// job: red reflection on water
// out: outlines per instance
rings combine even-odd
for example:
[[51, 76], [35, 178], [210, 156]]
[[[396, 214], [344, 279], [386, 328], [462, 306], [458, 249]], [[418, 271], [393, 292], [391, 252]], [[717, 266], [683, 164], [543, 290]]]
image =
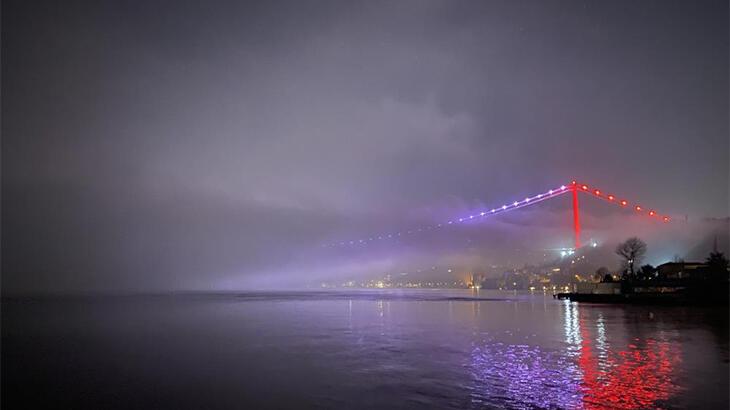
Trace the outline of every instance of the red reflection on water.
[[583, 404], [586, 409], [616, 408], [631, 409], [656, 408], [661, 405], [660, 401], [668, 399], [680, 389], [672, 380], [674, 369], [681, 359], [679, 346], [675, 343], [648, 338], [643, 340], [635, 339], [625, 350], [613, 351], [604, 344], [599, 348], [597, 341], [591, 337], [587, 323], [581, 318], [580, 334], [582, 339], [578, 364], [583, 373], [582, 389], [584, 393]]

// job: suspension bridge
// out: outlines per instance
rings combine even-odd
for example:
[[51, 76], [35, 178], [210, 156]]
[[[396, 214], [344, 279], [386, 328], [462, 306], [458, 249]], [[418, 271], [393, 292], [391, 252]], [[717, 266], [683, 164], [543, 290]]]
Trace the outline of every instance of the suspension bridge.
[[574, 180], [528, 197], [503, 203], [493, 208], [480, 210], [474, 213], [445, 221], [441, 223], [426, 225], [416, 228], [402, 231], [390, 232], [358, 239], [327, 243], [322, 247], [332, 247], [351, 246], [387, 240], [417, 234], [427, 231], [443, 229], [456, 225], [494, 217], [500, 214], [531, 206], [567, 194], [572, 195], [573, 228], [575, 249], [582, 247], [579, 201], [579, 193], [611, 203], [621, 208], [629, 209], [633, 212], [655, 220], [662, 223], [668, 223], [672, 220], [670, 216], [660, 213], [653, 208], [647, 207], [591, 185]]

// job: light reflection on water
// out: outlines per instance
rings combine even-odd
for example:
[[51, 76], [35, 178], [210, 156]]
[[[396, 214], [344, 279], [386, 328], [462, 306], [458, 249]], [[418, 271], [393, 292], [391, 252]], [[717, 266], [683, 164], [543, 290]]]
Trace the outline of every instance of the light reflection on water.
[[543, 351], [539, 346], [519, 345], [506, 345], [499, 342], [489, 341], [485, 345], [475, 347], [472, 353], [472, 369], [474, 380], [473, 403], [498, 406], [507, 405], [511, 407], [544, 408], [580, 408], [582, 397], [580, 393], [581, 376], [578, 368], [565, 357], [556, 352]]
[[659, 408], [681, 390], [674, 380], [676, 367], [680, 364], [681, 354], [677, 332], [661, 331], [648, 338], [626, 336], [624, 340], [617, 340], [613, 349], [607, 340], [605, 319], [600, 311], [594, 317], [577, 303], [563, 301], [564, 349], [546, 350], [539, 345], [521, 344], [506, 344], [486, 337], [473, 346], [470, 368], [474, 379], [473, 402], [477, 404], [505, 405], [516, 408], [551, 408], [578, 409], [622, 408], [629, 409]]
[[[151, 298], [18, 301], [3, 300], [3, 394], [14, 391], [29, 404], [42, 395], [53, 399], [56, 407], [141, 408], [154, 402], [156, 408], [481, 408], [549, 409], [654, 408], [727, 408], [728, 350], [726, 315], [710, 320], [717, 312], [696, 308], [668, 308], [577, 304], [536, 295], [449, 291], [407, 292], [393, 291], [219, 295]], [[58, 378], [58, 374], [86, 376]]]

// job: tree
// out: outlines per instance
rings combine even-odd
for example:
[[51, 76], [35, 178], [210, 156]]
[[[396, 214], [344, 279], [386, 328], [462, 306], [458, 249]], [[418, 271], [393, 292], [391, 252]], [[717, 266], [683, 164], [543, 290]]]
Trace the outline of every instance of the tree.
[[650, 264], [647, 264], [640, 267], [640, 276], [644, 279], [649, 279], [653, 277], [656, 271], [656, 268]]
[[624, 266], [628, 268], [628, 273], [631, 275], [635, 275], [634, 266], [642, 259], [646, 252], [647, 244], [637, 237], [631, 237], [617, 246], [615, 253], [623, 259]]
[[599, 281], [604, 281], [606, 275], [610, 276], [610, 271], [605, 267], [600, 267], [595, 271], [595, 275], [594, 277]]
[[728, 274], [728, 266], [729, 262], [722, 252], [714, 251], [709, 254], [706, 260], [711, 277], [721, 279], [726, 279]]

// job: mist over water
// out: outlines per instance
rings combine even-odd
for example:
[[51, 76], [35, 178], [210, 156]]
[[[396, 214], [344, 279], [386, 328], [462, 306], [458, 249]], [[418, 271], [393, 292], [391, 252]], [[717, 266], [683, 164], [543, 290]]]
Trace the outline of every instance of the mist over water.
[[[462, 229], [364, 248], [321, 251], [323, 243], [348, 241], [431, 225], [523, 199], [576, 180], [681, 221], [687, 214], [691, 223], [676, 229], [587, 197], [580, 198], [584, 237], [612, 245], [636, 234], [649, 243], [649, 264], [662, 262], [688, 250], [713, 232], [695, 231], [694, 221], [728, 216], [728, 3], [719, 1], [672, 3], [644, 1], [536, 3], [476, 1], [281, 1], [209, 2], [182, 0], [103, 2], [82, 0], [69, 4], [45, 0], [8, 0], [3, 2], [2, 211], [2, 286], [4, 292], [223, 290], [270, 288], [443, 264], [492, 265], [531, 263], [525, 252], [573, 246], [570, 197], [563, 197]], [[711, 248], [711, 240], [699, 253], [703, 258]]]
[[554, 300], [550, 295], [458, 290], [407, 291], [377, 291], [196, 294], [150, 296], [3, 298], [2, 385], [4, 403], [22, 403], [22, 408], [415, 408], [610, 408], [728, 408], [728, 317], [726, 309], [593, 305]]

